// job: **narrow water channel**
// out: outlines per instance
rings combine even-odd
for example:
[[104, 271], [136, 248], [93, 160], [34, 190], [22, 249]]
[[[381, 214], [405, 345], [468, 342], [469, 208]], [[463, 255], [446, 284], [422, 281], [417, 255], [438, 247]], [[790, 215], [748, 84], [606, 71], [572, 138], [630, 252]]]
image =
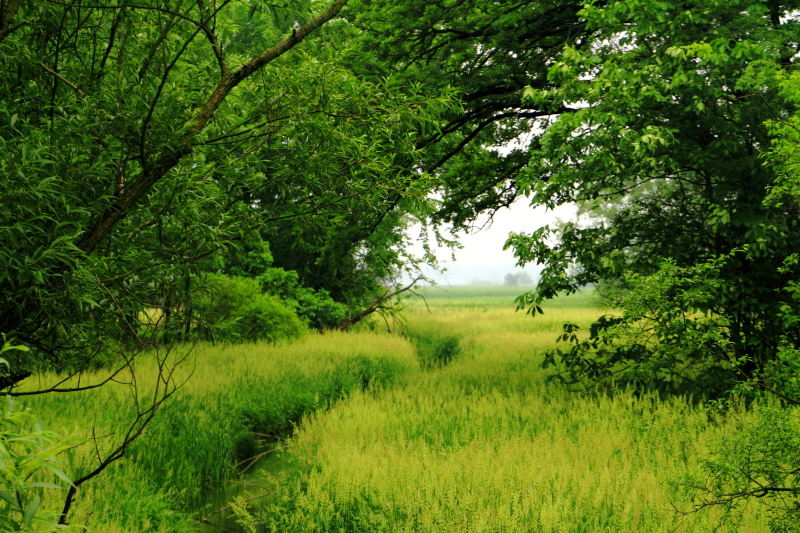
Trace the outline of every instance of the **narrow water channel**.
[[286, 456], [286, 441], [269, 440], [261, 443], [256, 456], [242, 462], [239, 476], [225, 483], [209, 487], [203, 498], [202, 506], [193, 514], [200, 519], [196, 531], [200, 533], [219, 533], [223, 532], [240, 533], [245, 530], [237, 523], [237, 518], [230, 505], [237, 499], [245, 501], [250, 512], [270, 504], [278, 480], [285, 475], [289, 468]]

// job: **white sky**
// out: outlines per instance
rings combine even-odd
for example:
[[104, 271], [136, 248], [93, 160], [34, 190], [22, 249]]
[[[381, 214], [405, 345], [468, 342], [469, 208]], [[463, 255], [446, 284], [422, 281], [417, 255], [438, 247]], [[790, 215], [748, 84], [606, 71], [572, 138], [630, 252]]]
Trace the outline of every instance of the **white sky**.
[[[543, 207], [534, 209], [529, 206], [527, 199], [521, 198], [508, 209], [502, 209], [495, 215], [493, 223], [473, 232], [459, 234], [463, 249], [455, 250], [455, 262], [452, 261], [450, 250], [445, 248], [439, 249], [437, 255], [441, 266], [449, 270], [443, 275], [427, 272], [430, 277], [441, 283], [447, 283], [455, 285], [468, 283], [474, 279], [483, 279], [501, 283], [504, 275], [515, 270], [516, 259], [511, 250], [502, 250], [510, 232], [522, 232], [529, 233], [545, 225], [554, 223], [557, 219], [568, 220], [575, 220], [577, 208], [573, 205], [560, 206], [555, 210], [547, 210]], [[409, 235], [417, 236], [421, 228], [417, 226], [410, 229]], [[421, 255], [421, 244], [416, 252]]]
[[[517, 262], [511, 250], [503, 250], [503, 246], [510, 232], [519, 232], [529, 233], [554, 222], [558, 219], [570, 220], [575, 218], [576, 207], [572, 205], [559, 206], [556, 210], [548, 210], [544, 207], [532, 208], [528, 205], [527, 199], [523, 198], [516, 202], [508, 209], [502, 209], [495, 215], [492, 225], [471, 234], [461, 234], [461, 242], [464, 248], [455, 251], [456, 261], [460, 266], [492, 266]], [[439, 256], [442, 261], [450, 262], [450, 257], [446, 250]]]

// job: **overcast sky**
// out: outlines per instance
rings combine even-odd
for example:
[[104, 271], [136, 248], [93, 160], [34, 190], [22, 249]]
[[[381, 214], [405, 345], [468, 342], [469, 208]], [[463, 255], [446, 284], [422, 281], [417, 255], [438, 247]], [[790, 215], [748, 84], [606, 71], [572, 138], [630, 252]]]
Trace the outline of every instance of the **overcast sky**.
[[[430, 275], [440, 283], [461, 284], [469, 283], [473, 279], [482, 279], [502, 283], [503, 276], [508, 272], [513, 271], [516, 260], [511, 250], [503, 250], [503, 246], [510, 232], [524, 232], [529, 233], [545, 225], [553, 223], [556, 219], [571, 220], [575, 218], [576, 207], [572, 205], [561, 206], [552, 212], [543, 208], [532, 209], [524, 197], [507, 209], [502, 209], [497, 213], [491, 226], [486, 226], [482, 230], [460, 235], [463, 248], [455, 251], [455, 263], [451, 259], [451, 252], [447, 249], [441, 249], [438, 254], [441, 264], [449, 270], [444, 276]], [[418, 227], [411, 230], [411, 235], [416, 235], [419, 231]]]

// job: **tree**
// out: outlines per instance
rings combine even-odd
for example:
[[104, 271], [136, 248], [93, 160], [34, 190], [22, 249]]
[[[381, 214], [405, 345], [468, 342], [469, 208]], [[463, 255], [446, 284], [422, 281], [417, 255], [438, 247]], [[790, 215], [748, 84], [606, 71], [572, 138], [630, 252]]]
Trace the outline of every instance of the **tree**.
[[[538, 287], [518, 301], [535, 313], [541, 303], [563, 291], [573, 292], [583, 284], [619, 279], [627, 272], [653, 275], [668, 258], [679, 267], [691, 267], [738, 249], [718, 271], [724, 291], [696, 307], [698, 312], [727, 317], [726, 332], [737, 355], [746, 359], [747, 373], [763, 372], [776, 355], [781, 337], [796, 345], [800, 340], [795, 330], [785, 330], [780, 311], [791, 300], [783, 290], [794, 274], [782, 268], [787, 257], [800, 243], [800, 237], [793, 210], [764, 203], [776, 174], [762, 159], [774, 137], [765, 121], [792, 113], [795, 104], [783, 97], [771, 73], [780, 68], [792, 73], [799, 25], [783, 16], [795, 4], [705, 1], [688, 8], [680, 3], [629, 0], [611, 4], [591, 3], [581, 12], [593, 34], [587, 47], [566, 47], [562, 59], [550, 66], [549, 81], [558, 87], [559, 98], [582, 108], [573, 113], [561, 115], [531, 148], [530, 163], [524, 187], [535, 205], [552, 206], [575, 201], [599, 215], [585, 225], [567, 224], [559, 229], [544, 228], [532, 234], [512, 234], [506, 246], [514, 248], [521, 265], [532, 261], [545, 265]], [[533, 103], [552, 98], [552, 93], [531, 88], [526, 98]]]
[[524, 272], [512, 273], [506, 273], [503, 284], [516, 287], [522, 285], [529, 285], [533, 283], [532, 279], [527, 273], [523, 271]]
[[[420, 95], [416, 87], [388, 78], [369, 83], [341, 65], [341, 51], [328, 41], [314, 42], [317, 30], [340, 13], [348, 0], [291, 3], [279, 8], [258, 3], [161, 1], [131, 3], [22, 1], [0, 2], [0, 268], [0, 331], [31, 349], [7, 354], [9, 368], [0, 368], [0, 393], [10, 396], [83, 390], [117, 380], [130, 381], [134, 400], [129, 428], [107, 442], [93, 467], [70, 486], [59, 521], [64, 525], [79, 488], [121, 457], [163, 404], [182, 384], [176, 373], [187, 354], [162, 347], [165, 336], [193, 320], [188, 302], [202, 283], [201, 272], [235, 248], [246, 248], [248, 236], [286, 219], [310, 227], [336, 227], [355, 213], [386, 211], [387, 206], [417, 198], [422, 204], [431, 180], [424, 173], [408, 173], [409, 163], [421, 157], [417, 141], [435, 128], [435, 118], [450, 105], [447, 95]], [[136, 390], [136, 357], [156, 357], [156, 391]], [[54, 386], [20, 389], [18, 383], [36, 371], [65, 372]], [[253, 307], [249, 331], [260, 327], [271, 318]], [[351, 240], [343, 254], [356, 254], [362, 241]], [[88, 370], [103, 370], [77, 380], [70, 380]]]
[[[536, 142], [538, 123], [573, 109], [558, 97], [558, 84], [547, 78], [550, 64], [559, 59], [566, 43], [583, 50], [591, 33], [578, 13], [585, 2], [568, 0], [509, 1], [466, 0], [452, 3], [417, 0], [356, 1], [345, 15], [351, 22], [353, 49], [347, 60], [355, 72], [374, 80], [390, 75], [420, 86], [426, 94], [437, 95], [446, 87], [453, 87], [460, 99], [460, 107], [445, 114], [442, 127], [421, 138], [420, 146], [426, 149], [419, 168], [437, 177], [435, 187], [440, 199], [430, 220], [434, 224], [451, 224], [454, 229], [465, 229], [476, 217], [508, 206], [526, 191], [520, 180], [531, 162], [527, 144]], [[528, 85], [553, 96], [533, 101], [522, 97]]]
[[415, 142], [446, 104], [445, 98], [416, 95], [414, 86], [399, 86], [392, 78], [370, 84], [335, 64], [339, 51], [322, 43], [310, 54], [312, 33], [340, 12], [347, 0], [336, 0], [327, 5], [299, 3], [276, 11], [231, 2], [186, 4], [180, 0], [132, 5], [28, 3], [4, 3], [0, 48], [5, 61], [0, 72], [0, 165], [5, 178], [0, 186], [3, 201], [0, 264], [0, 329], [32, 347], [31, 352], [13, 362], [16, 369], [86, 367], [124, 329], [130, 339], [140, 334], [139, 319], [145, 309], [160, 309], [172, 320], [200, 262], [239, 243], [248, 232], [282, 220], [299, 220], [312, 227], [327, 216], [339, 217], [397, 202], [396, 190], [408, 197], [423, 196], [429, 186], [424, 175], [399, 172], [397, 162], [419, 158]]

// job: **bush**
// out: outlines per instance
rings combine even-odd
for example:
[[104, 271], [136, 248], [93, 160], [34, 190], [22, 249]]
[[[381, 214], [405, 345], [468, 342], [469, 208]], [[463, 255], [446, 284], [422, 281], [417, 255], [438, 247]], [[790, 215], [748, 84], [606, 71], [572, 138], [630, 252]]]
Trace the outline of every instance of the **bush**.
[[[687, 474], [672, 483], [679, 491], [687, 493], [692, 501], [691, 513], [709, 507], [722, 507], [725, 511], [724, 518], [734, 523], [740, 518], [746, 507], [756, 501], [766, 506], [770, 517], [770, 531], [777, 533], [800, 532], [800, 425], [797, 412], [776, 406], [758, 405], [756, 409], [758, 416], [755, 422], [748, 423], [745, 428], [722, 441], [703, 462], [703, 472], [694, 474]], [[718, 403], [716, 410], [725, 413], [725, 406]]]
[[281, 268], [270, 268], [257, 278], [262, 285], [264, 291], [280, 296], [288, 305], [292, 306], [300, 317], [308, 322], [310, 326], [316, 329], [334, 329], [347, 319], [349, 310], [346, 305], [334, 301], [326, 290], [322, 289], [316, 291], [301, 285], [296, 271], [286, 271]]
[[[47, 430], [28, 410], [22, 411], [16, 408], [11, 397], [7, 396], [5, 405], [0, 412], [0, 531], [72, 532], [68, 526], [58, 524], [59, 513], [41, 506], [43, 489], [63, 490], [72, 483], [64, 472], [60, 454], [74, 446], [77, 441]], [[23, 348], [5, 343], [0, 352]], [[0, 359], [0, 365], [8, 365], [4, 359]]]
[[258, 282], [248, 278], [215, 274], [208, 277], [208, 289], [193, 300], [192, 305], [198, 324], [197, 329], [201, 338], [214, 341], [241, 342], [253, 342], [260, 341], [275, 342], [299, 337], [306, 329], [306, 325], [291, 308], [286, 305], [276, 296], [263, 293]]
[[720, 257], [703, 264], [684, 268], [668, 260], [662, 264], [660, 270], [648, 276], [629, 274], [625, 279], [630, 288], [612, 303], [623, 312], [621, 316], [603, 316], [592, 326], [589, 339], [579, 341], [576, 324], [564, 324], [564, 332], [557, 340], [573, 344], [569, 349], [546, 352], [542, 368], [553, 366], [559, 370], [552, 378], [567, 384], [585, 386], [603, 385], [654, 391], [664, 394], [687, 395], [699, 400], [723, 397], [729, 393], [746, 374], [744, 369], [749, 360], [738, 352], [730, 337], [730, 316], [704, 311], [712, 306], [717, 295], [725, 289], [725, 282], [719, 278], [719, 270], [724, 266], [726, 258]]

